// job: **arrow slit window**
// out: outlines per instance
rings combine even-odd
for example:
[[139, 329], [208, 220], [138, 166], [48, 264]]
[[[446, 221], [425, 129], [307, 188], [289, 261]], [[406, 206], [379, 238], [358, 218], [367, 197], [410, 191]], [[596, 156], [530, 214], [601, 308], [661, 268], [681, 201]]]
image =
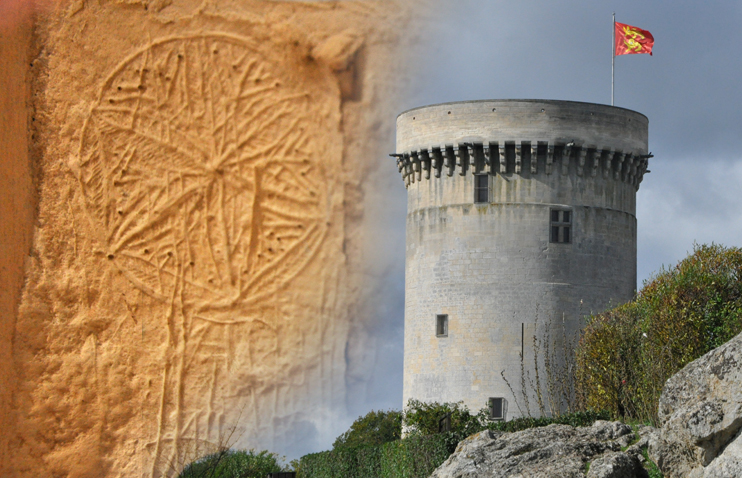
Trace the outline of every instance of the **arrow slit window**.
[[436, 337], [448, 337], [448, 314], [438, 314], [436, 317]]
[[550, 211], [551, 218], [550, 223], [550, 243], [572, 243], [572, 210], [558, 209], [552, 208]]

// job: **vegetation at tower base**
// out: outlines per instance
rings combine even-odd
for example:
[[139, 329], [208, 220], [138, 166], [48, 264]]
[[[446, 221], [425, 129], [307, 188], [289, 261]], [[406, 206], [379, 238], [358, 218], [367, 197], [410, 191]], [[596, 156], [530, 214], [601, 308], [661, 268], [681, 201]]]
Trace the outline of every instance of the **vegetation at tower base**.
[[276, 454], [264, 450], [257, 453], [253, 450], [227, 450], [216, 452], [199, 459], [185, 467], [177, 478], [264, 478], [270, 473], [285, 471], [279, 463], [280, 457]]
[[[505, 422], [488, 421], [486, 407], [473, 415], [462, 403], [426, 403], [410, 399], [404, 413], [408, 434], [404, 439], [378, 444], [379, 435], [375, 433], [363, 433], [368, 441], [360, 440], [361, 434], [357, 434], [352, 446], [348, 446], [341, 438], [351, 436], [358, 430], [363, 430], [366, 424], [373, 423], [383, 413], [384, 419], [389, 421], [401, 412], [371, 412], [363, 417], [359, 417], [349, 430], [336, 440], [333, 450], [303, 456], [296, 467], [299, 478], [426, 478], [454, 452], [458, 443], [466, 437], [486, 429], [508, 432], [518, 431], [557, 423], [575, 426], [590, 426], [597, 420], [610, 418], [608, 413], [580, 412], [553, 418], [521, 418]], [[439, 433], [440, 419], [451, 415], [451, 431]]]
[[633, 301], [604, 313], [590, 317], [577, 347], [577, 387], [580, 406], [586, 409], [607, 409], [616, 417], [630, 418], [657, 423], [657, 408], [661, 390], [667, 379], [687, 364], [726, 342], [742, 330], [742, 249], [713, 244], [695, 246], [692, 254], [672, 268], [662, 270], [651, 280], [647, 282]]
[[450, 456], [459, 441], [458, 435], [449, 432], [427, 436], [420, 435], [379, 445], [363, 445], [355, 447], [337, 449], [303, 456], [298, 467], [298, 475], [303, 478], [423, 478], [428, 476]]
[[333, 444], [333, 448], [345, 448], [363, 445], [377, 445], [401, 439], [402, 421], [403, 414], [399, 411], [394, 410], [384, 411], [372, 411], [367, 414], [366, 416], [360, 417], [352, 424], [350, 429], [339, 436]]

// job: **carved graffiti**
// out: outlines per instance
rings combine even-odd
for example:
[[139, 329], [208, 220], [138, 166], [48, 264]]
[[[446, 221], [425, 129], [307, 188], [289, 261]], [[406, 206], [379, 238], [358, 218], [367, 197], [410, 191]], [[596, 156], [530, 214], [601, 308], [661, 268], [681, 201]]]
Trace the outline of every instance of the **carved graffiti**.
[[255, 303], [298, 272], [316, 250], [325, 232], [323, 174], [313, 159], [306, 94], [288, 90], [246, 41], [223, 35], [172, 38], [152, 43], [120, 64], [106, 82], [99, 99], [86, 122], [81, 143], [80, 177], [89, 216], [100, 226], [107, 257], [142, 291], [166, 302], [180, 286], [188, 300], [199, 308], [196, 313], [214, 321], [219, 311], [238, 303]]
[[[164, 318], [168, 333], [156, 431], [147, 447], [155, 457], [177, 457], [177, 441], [203, 424], [207, 430], [215, 419], [213, 392], [219, 370], [235, 365], [247, 371], [272, 353], [275, 331], [249, 311], [255, 310], [291, 279], [317, 254], [327, 231], [327, 195], [324, 172], [318, 158], [308, 94], [283, 82], [281, 70], [263, 58], [249, 41], [229, 35], [215, 34], [166, 38], [151, 43], [121, 62], [105, 82], [97, 101], [91, 109], [82, 133], [77, 174], [83, 193], [86, 214], [97, 229], [106, 259], [138, 289], [168, 306]], [[190, 373], [189, 366], [197, 355], [213, 362], [213, 378], [204, 378], [199, 383], [209, 383], [202, 410], [184, 410], [183, 386], [188, 374], [203, 375], [203, 367]], [[269, 337], [247, 346], [247, 352], [235, 353], [235, 334], [250, 343], [253, 335]], [[151, 476], [159, 474], [153, 464]]]

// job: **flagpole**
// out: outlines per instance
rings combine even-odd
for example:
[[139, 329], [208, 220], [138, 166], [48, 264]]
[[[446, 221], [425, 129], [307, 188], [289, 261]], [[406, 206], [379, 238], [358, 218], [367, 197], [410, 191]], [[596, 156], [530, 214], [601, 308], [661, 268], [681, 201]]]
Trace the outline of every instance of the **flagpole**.
[[612, 68], [611, 89], [611, 106], [614, 106], [614, 94], [615, 62], [615, 12], [613, 12], [613, 16], [612, 39], [613, 37], [612, 46]]

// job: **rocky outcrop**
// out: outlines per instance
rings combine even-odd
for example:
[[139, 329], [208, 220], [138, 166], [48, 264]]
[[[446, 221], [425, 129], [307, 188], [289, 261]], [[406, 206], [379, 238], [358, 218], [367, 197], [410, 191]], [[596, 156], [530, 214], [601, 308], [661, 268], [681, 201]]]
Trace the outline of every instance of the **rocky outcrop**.
[[659, 439], [650, 441], [649, 450], [651, 458], [656, 462], [667, 478], [734, 477], [742, 475], [742, 333], [729, 342], [691, 363], [667, 381], [661, 396], [658, 413], [662, 427]]
[[630, 427], [619, 422], [598, 421], [591, 427], [576, 428], [566, 425], [553, 425], [510, 433], [495, 432], [487, 430], [471, 436], [459, 443], [455, 453], [432, 474], [431, 478], [559, 477], [622, 478], [645, 477], [646, 473], [641, 465], [642, 458], [641, 447], [646, 445], [655, 431], [649, 427], [642, 429], [637, 436]]

